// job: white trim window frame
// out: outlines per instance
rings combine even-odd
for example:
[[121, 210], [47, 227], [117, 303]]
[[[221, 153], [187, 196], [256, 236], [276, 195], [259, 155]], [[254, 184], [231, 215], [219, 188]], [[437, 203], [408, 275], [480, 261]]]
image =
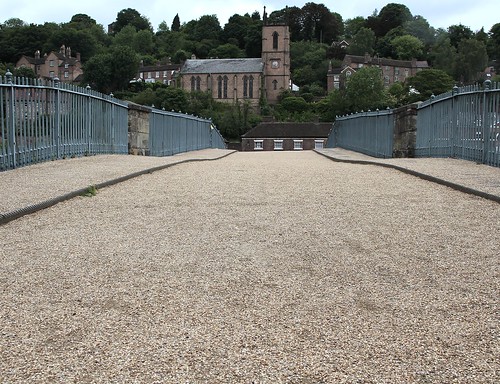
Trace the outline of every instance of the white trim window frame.
[[324, 140], [316, 139], [315, 142], [315, 149], [323, 149], [324, 147]]
[[283, 150], [283, 140], [281, 139], [275, 139], [274, 142], [274, 150]]
[[258, 150], [263, 150], [263, 140], [254, 140], [254, 150], [260, 151]]
[[299, 139], [295, 139], [293, 140], [294, 144], [294, 150], [303, 150], [303, 140]]

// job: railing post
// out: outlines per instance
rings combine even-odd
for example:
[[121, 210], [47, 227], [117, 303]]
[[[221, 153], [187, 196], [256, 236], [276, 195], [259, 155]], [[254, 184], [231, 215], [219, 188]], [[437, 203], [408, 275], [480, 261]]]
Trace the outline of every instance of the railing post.
[[57, 159], [61, 159], [61, 116], [60, 101], [60, 97], [59, 80], [56, 76], [53, 80], [53, 85], [56, 89], [55, 98], [55, 103], [56, 111], [55, 109], [56, 137], [56, 153]]
[[488, 98], [487, 94], [491, 87], [491, 80], [487, 79], [484, 83], [483, 95], [482, 112], [483, 132], [482, 136], [483, 142], [483, 153], [482, 160], [483, 164], [488, 164], [488, 159], [490, 138], [492, 135], [492, 124], [489, 123], [490, 117], [487, 113], [487, 102]]
[[91, 153], [91, 135], [92, 119], [91, 102], [91, 98], [90, 93], [91, 89], [90, 85], [86, 85], [87, 97], [87, 122], [86, 126], [87, 136], [87, 154], [90, 155]]
[[17, 146], [15, 126], [15, 93], [13, 79], [13, 75], [8, 69], [5, 75], [8, 84], [10, 85], [7, 92], [8, 98], [8, 105], [9, 113], [7, 122], [9, 135], [8, 136], [8, 152], [10, 152], [10, 156], [12, 163], [12, 168], [16, 168], [17, 161], [16, 154], [17, 150]]
[[453, 88], [452, 93], [452, 119], [451, 142], [451, 157], [455, 157], [456, 153], [455, 149], [457, 145], [456, 140], [457, 142], [458, 130], [458, 120], [457, 103], [458, 97], [455, 97], [459, 94], [459, 88], [456, 84]]

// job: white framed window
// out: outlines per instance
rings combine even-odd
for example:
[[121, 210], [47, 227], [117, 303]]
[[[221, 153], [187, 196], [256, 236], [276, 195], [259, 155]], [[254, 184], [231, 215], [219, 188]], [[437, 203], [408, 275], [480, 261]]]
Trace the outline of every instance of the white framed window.
[[159, 78], [160, 76], [160, 72], [157, 71], [156, 74], [156, 78]]
[[52, 78], [56, 77], [55, 76], [55, 72], [54, 71], [50, 71], [49, 73], [49, 77]]
[[150, 72], [148, 72], [148, 79], [152, 78], [152, 73]]
[[283, 140], [274, 140], [274, 150], [283, 150]]
[[69, 68], [69, 64], [67, 63], [65, 63], [64, 66], [65, 69], [68, 69]]
[[323, 149], [324, 147], [324, 140], [315, 140], [315, 149]]
[[55, 65], [54, 60], [50, 60], [49, 62], [49, 66], [52, 67], [56, 66]]
[[254, 150], [263, 150], [263, 140], [254, 140]]
[[294, 150], [302, 150], [303, 148], [303, 140], [294, 140]]
[[66, 71], [64, 73], [64, 78], [69, 78], [69, 73], [70, 72]]

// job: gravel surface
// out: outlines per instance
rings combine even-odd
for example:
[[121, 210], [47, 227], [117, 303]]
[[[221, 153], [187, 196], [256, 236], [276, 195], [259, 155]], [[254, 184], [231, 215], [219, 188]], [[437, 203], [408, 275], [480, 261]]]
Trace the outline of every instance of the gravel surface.
[[94, 198], [79, 197], [1, 226], [0, 260], [0, 382], [59, 383], [76, 382], [205, 383], [500, 383], [498, 328], [500, 204], [471, 196], [389, 169], [373, 166], [336, 163], [310, 151], [273, 153], [237, 153], [217, 161], [182, 164], [100, 190]]

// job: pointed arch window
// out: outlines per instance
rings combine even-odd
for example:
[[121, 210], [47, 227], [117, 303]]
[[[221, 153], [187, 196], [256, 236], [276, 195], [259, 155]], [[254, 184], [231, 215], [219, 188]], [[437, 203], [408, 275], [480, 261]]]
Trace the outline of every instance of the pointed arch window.
[[278, 39], [279, 35], [278, 32], [274, 31], [272, 37], [273, 35], [273, 49], [277, 50], [278, 48]]
[[201, 89], [201, 78], [202, 77], [198, 76], [196, 78], [196, 91], [200, 91]]
[[227, 98], [228, 96], [228, 78], [229, 77], [225, 76], [223, 78], [223, 98]]
[[278, 88], [278, 82], [277, 80], [273, 80], [273, 90], [277, 90]]
[[223, 80], [222, 76], [218, 76], [217, 81], [217, 90], [218, 92], [217, 96], [220, 100], [222, 98], [223, 84]]
[[248, 77], [245, 75], [243, 78], [243, 97], [246, 98], [248, 97]]
[[191, 78], [191, 91], [194, 92], [196, 88], [196, 79], [193, 75]]

